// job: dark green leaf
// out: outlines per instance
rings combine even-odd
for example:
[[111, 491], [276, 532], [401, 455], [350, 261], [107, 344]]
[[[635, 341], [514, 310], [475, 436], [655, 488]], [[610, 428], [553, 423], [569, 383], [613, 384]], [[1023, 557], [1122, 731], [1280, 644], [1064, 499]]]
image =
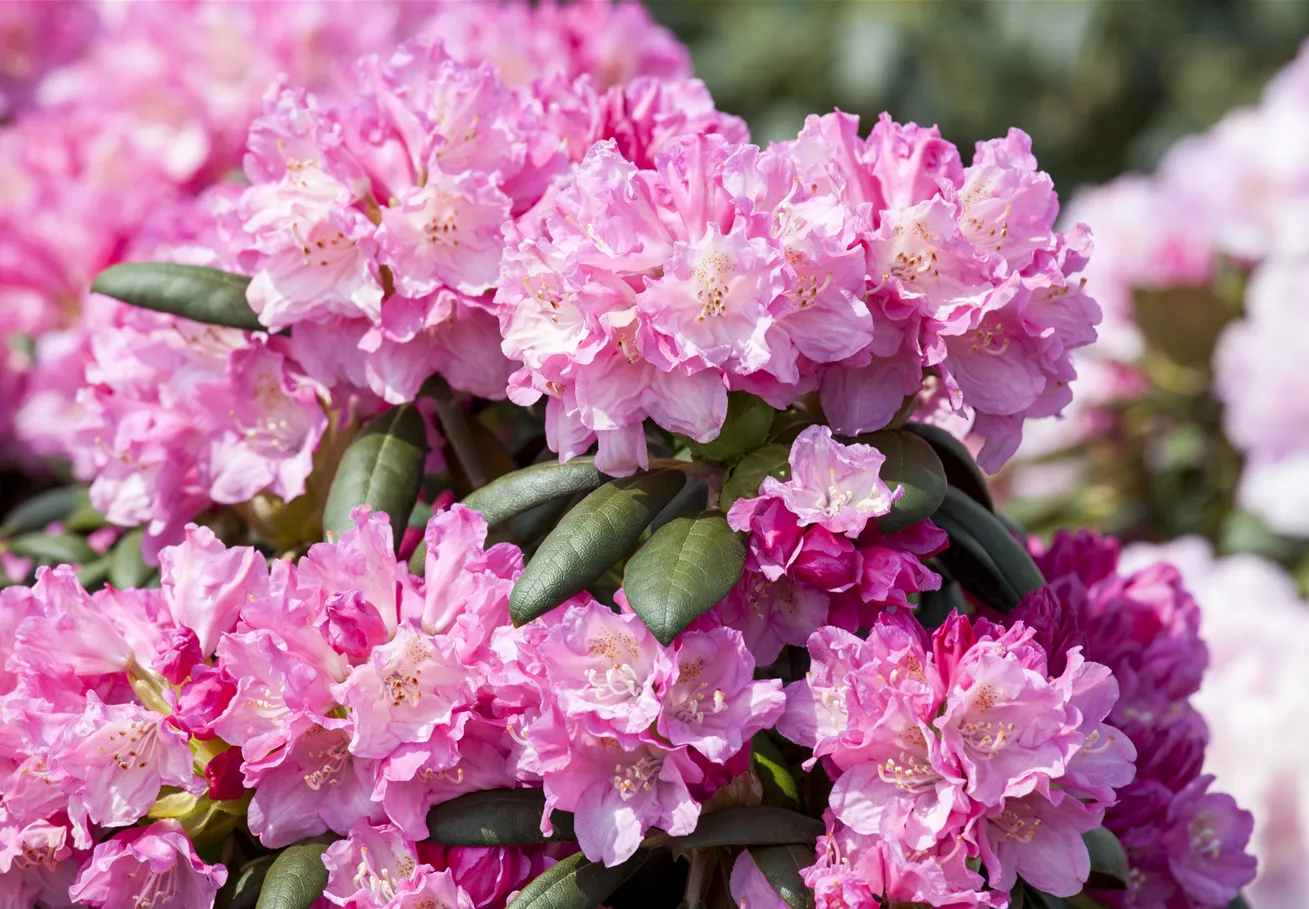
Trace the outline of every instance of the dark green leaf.
[[256, 909], [309, 909], [321, 895], [327, 884], [328, 874], [321, 857], [328, 845], [320, 842], [307, 842], [287, 847], [276, 857], [267, 870], [256, 905]]
[[41, 564], [51, 565], [60, 564], [83, 564], [96, 560], [97, 554], [86, 542], [83, 537], [71, 534], [48, 535], [39, 533], [30, 533], [15, 537], [9, 541], [9, 548], [12, 553], [19, 556], [32, 559]]
[[611, 868], [597, 862], [590, 862], [579, 852], [553, 865], [527, 885], [509, 905], [506, 909], [593, 909], [604, 901], [647, 860], [649, 853], [640, 851], [627, 861]]
[[1008, 909], [1026, 909], [1026, 885], [1020, 878], [1012, 888], [1010, 893], [1011, 899]]
[[928, 442], [941, 460], [949, 485], [962, 491], [989, 510], [993, 510], [993, 503], [984, 474], [965, 445], [951, 433], [935, 425], [910, 422], [904, 425], [903, 429], [916, 435]]
[[137, 262], [116, 265], [104, 270], [96, 279], [91, 290], [136, 306], [184, 317], [199, 322], [255, 331], [266, 330], [246, 300], [248, 277], [204, 266], [157, 262]]
[[764, 803], [797, 810], [800, 806], [800, 798], [797, 784], [785, 759], [766, 731], [762, 731], [753, 736], [751, 757], [753, 770], [762, 785]]
[[922, 591], [919, 596], [919, 605], [913, 614], [925, 628], [938, 628], [952, 612], [957, 611], [963, 614], [967, 611], [962, 591], [958, 583], [943, 578], [941, 589], [936, 591]]
[[772, 476], [780, 480], [786, 480], [790, 477], [789, 447], [778, 444], [771, 444], [762, 447], [742, 458], [727, 475], [719, 499], [720, 506], [724, 512], [730, 509], [732, 503], [739, 498], [751, 498], [757, 496], [760, 485], [766, 476]]
[[431, 841], [448, 846], [500, 846], [538, 844], [547, 842], [575, 840], [572, 813], [555, 810], [551, 816], [554, 832], [549, 838], [539, 831], [545, 807], [545, 796], [542, 789], [524, 789], [502, 789], [474, 792], [437, 805], [428, 815], [428, 827]]
[[510, 597], [510, 612], [515, 625], [521, 625], [542, 615], [586, 588], [627, 553], [653, 519], [684, 485], [686, 476], [681, 470], [667, 469], [612, 481], [593, 491], [566, 515], [542, 543], [515, 585]]
[[88, 503], [75, 508], [63, 521], [65, 529], [75, 533], [86, 534], [107, 526], [108, 522], [106, 516]]
[[1239, 894], [1228, 904], [1227, 909], [1250, 909], [1248, 902], [1244, 899], [1243, 895]]
[[216, 904], [221, 909], [255, 909], [263, 882], [275, 856], [262, 856], [244, 864], [237, 873], [230, 875], [228, 881], [219, 893]]
[[11, 510], [0, 525], [0, 538], [40, 530], [52, 522], [61, 521], [78, 508], [90, 505], [87, 488], [80, 486], [67, 486], [46, 491], [24, 501]]
[[932, 516], [944, 499], [947, 486], [945, 472], [940, 459], [930, 445], [916, 435], [896, 430], [887, 430], [859, 436], [858, 441], [875, 447], [887, 458], [880, 471], [881, 478], [893, 491], [898, 485], [904, 489], [903, 494], [893, 505], [889, 513], [876, 519], [877, 527], [885, 534], [896, 533]]
[[595, 490], [608, 479], [595, 468], [593, 457], [577, 457], [563, 464], [550, 462], [534, 465], [502, 476], [485, 486], [472, 492], [464, 501], [465, 505], [482, 513], [489, 526], [493, 527], [532, 508], [563, 496]]
[[675, 518], [656, 531], [627, 562], [623, 576], [623, 589], [632, 608], [659, 641], [666, 646], [685, 628], [720, 601], [735, 585], [744, 570], [746, 551], [740, 537], [732, 530], [721, 512], [707, 512], [696, 518]]
[[1082, 835], [1090, 856], [1090, 875], [1086, 883], [1087, 889], [1102, 890], [1121, 890], [1126, 889], [1129, 877], [1129, 862], [1124, 849], [1115, 835], [1102, 826]]
[[769, 433], [776, 411], [760, 398], [745, 392], [730, 392], [728, 398], [728, 409], [723, 425], [718, 435], [709, 443], [699, 443], [680, 436], [691, 452], [700, 458], [720, 463], [730, 462], [756, 449], [763, 444]]
[[739, 845], [775, 845], [798, 844], [808, 847], [810, 857], [806, 865], [813, 863], [813, 847], [817, 837], [823, 834], [825, 828], [823, 822], [797, 812], [774, 806], [761, 805], [753, 806], [735, 805], [701, 816], [695, 831], [687, 835], [671, 838], [668, 843], [675, 856], [693, 849]]
[[144, 536], [144, 529], [136, 529], [125, 534], [114, 547], [109, 570], [109, 581], [115, 588], [124, 589], [141, 587], [155, 570], [144, 562], [141, 549]]
[[358, 505], [367, 504], [376, 512], [385, 512], [390, 518], [395, 546], [398, 551], [410, 515], [417, 500], [428, 450], [426, 429], [422, 415], [412, 404], [404, 404], [380, 415], [368, 423], [351, 443], [342, 457], [328, 495], [323, 517], [324, 530], [338, 536], [355, 526], [349, 512]]
[[801, 877], [800, 870], [814, 864], [814, 849], [810, 846], [791, 845], [750, 846], [749, 851], [765, 878], [773, 888], [792, 909], [814, 909], [814, 894]]
[[958, 490], [951, 487], [941, 506], [933, 516], [933, 521], [950, 536], [950, 546], [937, 557], [955, 579], [961, 583], [965, 591], [992, 607], [1004, 611], [1011, 609], [1028, 593], [1044, 585], [1044, 579], [1023, 546], [1013, 538], [995, 515]]

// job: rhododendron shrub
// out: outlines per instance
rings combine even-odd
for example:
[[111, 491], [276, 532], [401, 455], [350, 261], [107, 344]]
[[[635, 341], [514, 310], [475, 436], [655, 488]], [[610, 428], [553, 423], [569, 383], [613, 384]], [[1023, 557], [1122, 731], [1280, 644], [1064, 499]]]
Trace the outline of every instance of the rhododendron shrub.
[[[18, 418], [80, 481], [23, 503], [0, 527], [0, 906], [213, 909], [574, 909], [646, 907], [1074, 906], [1223, 909], [1255, 875], [1246, 847], [1254, 822], [1203, 768], [1207, 729], [1191, 703], [1207, 667], [1195, 602], [1171, 566], [1120, 571], [1115, 541], [1077, 534], [1038, 548], [994, 511], [983, 472], [1006, 462], [1030, 418], [1057, 414], [1071, 401], [1071, 351], [1093, 341], [1100, 311], [1081, 286], [1092, 244], [1086, 227], [1055, 230], [1058, 200], [1021, 130], [978, 145], [969, 164], [937, 130], [882, 117], [866, 131], [842, 112], [810, 117], [796, 139], [761, 149], [690, 74], [685, 51], [633, 4], [382, 6], [376, 22], [354, 9], [330, 27], [303, 11], [331, 76], [308, 64], [262, 80], [259, 104], [235, 87], [189, 145], [169, 131], [154, 149], [188, 160], [141, 165], [169, 190], [112, 183], [135, 204], [64, 274], [65, 332], [43, 336]], [[88, 51], [50, 84], [113, 93], [95, 36]], [[185, 15], [240, 18], [267, 40], [284, 12], [201, 6]], [[37, 90], [9, 87], [21, 127]], [[125, 33], [152, 47], [154, 31], [138, 22]], [[146, 18], [154, 30], [175, 22], [163, 6]], [[161, 67], [185, 85], [207, 76]]]

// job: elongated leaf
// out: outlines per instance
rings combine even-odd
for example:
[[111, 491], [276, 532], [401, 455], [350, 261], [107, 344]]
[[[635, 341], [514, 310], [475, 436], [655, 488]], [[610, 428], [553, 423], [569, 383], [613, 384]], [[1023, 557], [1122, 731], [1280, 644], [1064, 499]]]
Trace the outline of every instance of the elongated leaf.
[[1027, 909], [1026, 904], [1026, 884], [1020, 879], [1013, 886], [1010, 893], [1011, 900], [1010, 901], [1009, 909]]
[[93, 592], [103, 586], [109, 574], [111, 566], [111, 555], [103, 555], [83, 565], [77, 573], [78, 581], [87, 592]]
[[1036, 565], [1021, 544], [1013, 538], [995, 515], [958, 490], [951, 488], [933, 519], [950, 537], [950, 546], [937, 557], [965, 590], [988, 605], [1003, 611], [1011, 609], [1028, 593], [1044, 585], [1045, 581]]
[[287, 847], [276, 857], [269, 867], [261, 887], [255, 909], [309, 909], [321, 895], [327, 884], [328, 874], [321, 857], [328, 845], [320, 842], [307, 842]]
[[88, 490], [81, 486], [68, 486], [45, 491], [19, 504], [8, 513], [0, 527], [0, 538], [40, 530], [52, 522], [61, 521], [78, 509], [90, 506]]
[[246, 290], [250, 281], [248, 277], [204, 266], [157, 262], [117, 264], [101, 272], [91, 288], [95, 291], [136, 306], [184, 317], [199, 322], [255, 331], [266, 330], [246, 300]]
[[914, 615], [925, 628], [938, 628], [952, 612], [958, 611], [962, 614], [966, 612], [966, 602], [959, 584], [951, 580], [943, 579], [941, 589], [934, 591], [923, 591], [919, 596], [919, 605]]
[[502, 476], [472, 493], [464, 500], [464, 504], [482, 513], [489, 526], [495, 526], [530, 509], [562, 496], [591, 491], [599, 487], [608, 479], [595, 468], [593, 457], [577, 457], [565, 463], [546, 463], [534, 465]]
[[814, 864], [814, 851], [812, 847], [793, 844], [749, 847], [749, 851], [765, 878], [782, 899], [793, 909], [814, 909], [814, 894], [801, 877], [800, 870]]
[[404, 404], [379, 415], [366, 425], [344, 453], [329, 492], [323, 515], [324, 530], [337, 536], [354, 527], [349, 511], [361, 504], [367, 504], [375, 511], [385, 512], [390, 518], [397, 552], [410, 515], [418, 498], [428, 447], [424, 418], [412, 404]]
[[1126, 889], [1129, 877], [1129, 862], [1123, 847], [1115, 835], [1104, 827], [1100, 827], [1082, 834], [1090, 856], [1091, 870], [1086, 885], [1088, 889], [1103, 890], [1119, 890]]
[[719, 499], [720, 506], [725, 513], [737, 498], [751, 498], [757, 496], [759, 488], [765, 477], [771, 476], [784, 481], [790, 476], [789, 447], [779, 444], [768, 444], [742, 458], [727, 475]]
[[887, 458], [880, 471], [881, 479], [893, 490], [898, 486], [903, 487], [903, 494], [894, 504], [890, 513], [876, 519], [877, 526], [885, 534], [896, 533], [932, 516], [942, 503], [947, 487], [945, 471], [940, 459], [930, 445], [916, 435], [897, 430], [887, 430], [859, 436], [858, 441], [875, 447]]
[[600, 863], [588, 861], [580, 852], [561, 861], [546, 870], [525, 887], [506, 909], [594, 909], [618, 889], [649, 857], [649, 852], [639, 851], [630, 860], [611, 868]]
[[776, 805], [783, 808], [796, 809], [800, 807], [799, 789], [783, 755], [764, 730], [753, 736], [751, 754], [752, 768], [761, 785], [765, 804]]
[[565, 516], [543, 542], [515, 585], [510, 598], [510, 612], [515, 625], [521, 625], [547, 612], [587, 587], [626, 554], [652, 520], [684, 485], [686, 476], [679, 470], [667, 469], [612, 481], [593, 491]]
[[903, 429], [920, 437], [932, 447], [942, 462], [949, 485], [962, 491], [989, 510], [994, 510], [992, 498], [983, 472], [965, 445], [951, 433], [935, 425], [910, 422], [904, 425]]
[[1244, 899], [1243, 895], [1239, 894], [1228, 904], [1227, 909], [1250, 909], [1248, 902]]
[[735, 805], [701, 816], [695, 831], [687, 835], [671, 838], [668, 843], [675, 856], [693, 849], [740, 845], [777, 845], [796, 844], [805, 845], [810, 851], [810, 858], [806, 865], [813, 863], [812, 852], [815, 839], [824, 832], [824, 823], [804, 814], [774, 806], [761, 805], [755, 806]]
[[275, 856], [261, 856], [243, 865], [236, 873], [232, 874], [218, 895], [216, 905], [220, 909], [255, 909], [264, 880]]
[[540, 830], [545, 804], [544, 790], [538, 789], [498, 789], [471, 793], [437, 805], [428, 815], [428, 826], [431, 842], [449, 846], [496, 846], [523, 845], [575, 840], [572, 813], [555, 810], [551, 817], [554, 833], [547, 838]]
[[120, 589], [125, 589], [139, 587], [147, 581], [154, 570], [144, 562], [141, 549], [144, 536], [144, 529], [136, 529], [123, 536], [114, 547], [109, 570], [109, 580], [112, 585]]
[[12, 553], [19, 556], [33, 559], [41, 564], [53, 565], [58, 564], [84, 564], [96, 560], [99, 556], [90, 547], [83, 537], [71, 534], [49, 535], [38, 533], [30, 533], [15, 537], [9, 541], [9, 548]]
[[740, 538], [728, 525], [722, 512], [707, 512], [696, 518], [676, 518], [661, 527], [628, 561], [623, 576], [623, 589], [632, 608], [659, 641], [666, 646], [685, 628], [727, 595], [743, 574], [746, 556], [745, 547]]
[[63, 521], [65, 529], [75, 533], [86, 534], [104, 527], [109, 523], [106, 516], [88, 503], [76, 507]]

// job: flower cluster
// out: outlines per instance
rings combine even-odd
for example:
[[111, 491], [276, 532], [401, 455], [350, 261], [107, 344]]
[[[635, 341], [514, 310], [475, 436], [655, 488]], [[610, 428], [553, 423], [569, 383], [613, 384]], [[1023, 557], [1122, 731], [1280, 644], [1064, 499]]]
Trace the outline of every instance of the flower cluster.
[[579, 166], [511, 229], [497, 299], [506, 355], [523, 364], [511, 379], [509, 397], [520, 404], [546, 397], [552, 447], [567, 459], [596, 443], [604, 469], [625, 474], [646, 463], [644, 419], [703, 442], [715, 437], [725, 416], [727, 389], [746, 389], [782, 409], [803, 393], [817, 389], [833, 428], [852, 434], [885, 426], [910, 395], [926, 394], [925, 407], [946, 406], [984, 439], [983, 466], [998, 468], [1018, 446], [1025, 417], [1056, 414], [1071, 400], [1069, 351], [1093, 341], [1099, 308], [1083, 294], [1077, 276], [1087, 261], [1088, 235], [1083, 227], [1063, 235], [1052, 228], [1059, 207], [1049, 178], [1038, 169], [1022, 132], [979, 145], [971, 167], [934, 129], [898, 125], [884, 115], [865, 140], [857, 137], [858, 119], [839, 113], [810, 118], [797, 139], [765, 149], [702, 134], [677, 140], [645, 163], [617, 144], [596, 144]]
[[[1209, 727], [1208, 747], [1204, 751], [1203, 771], [1215, 775], [1239, 803], [1254, 810], [1254, 828], [1249, 847], [1259, 861], [1259, 875], [1246, 892], [1253, 906], [1286, 909], [1302, 905], [1309, 888], [1309, 875], [1301, 859], [1309, 843], [1309, 820], [1300, 769], [1307, 744], [1297, 730], [1289, 729], [1282, 718], [1303, 713], [1309, 684], [1300, 655], [1309, 647], [1309, 610], [1288, 575], [1275, 564], [1256, 556], [1245, 554], [1216, 559], [1208, 543], [1191, 536], [1166, 545], [1132, 544], [1124, 549], [1119, 570], [1146, 569], [1162, 560], [1177, 567], [1200, 607], [1202, 631], [1210, 652], [1210, 663], [1199, 691], [1191, 699]], [[1253, 620], [1249, 604], [1258, 604], [1260, 620]]]
[[[1309, 44], [1305, 44], [1298, 57], [1267, 86], [1258, 106], [1235, 110], [1206, 132], [1184, 139], [1166, 152], [1153, 176], [1130, 174], [1076, 196], [1068, 213], [1096, 227], [1096, 255], [1086, 269], [1087, 288], [1105, 307], [1099, 342], [1076, 357], [1080, 378], [1073, 420], [1051, 425], [1022, 454], [1031, 458], [1087, 440], [1112, 420], [1112, 402], [1141, 398], [1149, 387], [1141, 360], [1149, 341], [1136, 309], [1137, 293], [1171, 290], [1201, 306], [1218, 307], [1223, 311], [1190, 314], [1179, 308], [1173, 318], [1194, 319], [1197, 326], [1242, 316], [1223, 327], [1212, 355], [1212, 393], [1223, 405], [1223, 434], [1244, 456], [1237, 504], [1263, 518], [1273, 530], [1297, 536], [1309, 536], [1304, 480], [1309, 474], [1309, 445], [1305, 443], [1309, 414], [1302, 395], [1282, 395], [1272, 406], [1266, 389], [1293, 386], [1309, 342], [1300, 325], [1297, 288], [1303, 285], [1309, 240], [1303, 226], [1309, 203]], [[1240, 277], [1247, 277], [1240, 308], [1236, 299], [1214, 300], [1213, 294], [1241, 296]], [[1024, 492], [1040, 496], [1039, 475], [1034, 473]]]
[[[820, 844], [818, 862], [805, 875], [821, 906], [876, 906], [879, 899], [935, 905], [1004, 906], [1018, 874], [1042, 891], [1065, 897], [1080, 892], [1089, 871], [1089, 856], [1081, 834], [1098, 826], [1117, 789], [1132, 780], [1135, 752], [1129, 739], [1106, 721], [1119, 690], [1107, 667], [1083, 659], [1078, 649], [1048, 653], [1036, 640], [1038, 631], [1017, 621], [1009, 629], [955, 615], [928, 637], [916, 621], [897, 610], [883, 613], [865, 640], [833, 627], [818, 630], [808, 643], [813, 666], [805, 679], [787, 688], [787, 708], [778, 731], [811, 749], [833, 781], [828, 834]], [[986, 885], [970, 859], [979, 859], [987, 873]]]
[[762, 482], [759, 497], [737, 500], [728, 513], [729, 524], [736, 530], [750, 533], [745, 574], [715, 611], [717, 619], [742, 631], [749, 648], [761, 665], [773, 662], [785, 645], [803, 646], [818, 627], [831, 624], [852, 631], [869, 626], [879, 611], [889, 605], [909, 606], [908, 595], [940, 588], [940, 578], [922, 562], [946, 547], [946, 535], [927, 519], [889, 536], [881, 533], [873, 519], [887, 514], [903, 490], [890, 490], [878, 474], [885, 457], [870, 445], [838, 443], [828, 427], [815, 425], [804, 429], [794, 441], [789, 457], [790, 479], [783, 483], [770, 476]]
[[1122, 692], [1107, 719], [1125, 733], [1139, 754], [1135, 779], [1121, 791], [1121, 800], [1105, 815], [1105, 826], [1117, 834], [1127, 850], [1132, 869], [1128, 892], [1103, 898], [1125, 907], [1222, 907], [1254, 878], [1256, 860], [1245, 852], [1254, 821], [1230, 796], [1207, 791], [1215, 777], [1201, 774], [1208, 737], [1206, 723], [1189, 699], [1199, 690], [1209, 656], [1199, 633], [1200, 610], [1174, 566], [1158, 561], [1128, 575], [1118, 572], [1118, 542], [1084, 530], [1076, 534], [1059, 533], [1037, 560], [1051, 584], [1029, 597], [1011, 616], [1041, 629], [1041, 639], [1052, 653], [1080, 645], [1087, 657], [1110, 667]]

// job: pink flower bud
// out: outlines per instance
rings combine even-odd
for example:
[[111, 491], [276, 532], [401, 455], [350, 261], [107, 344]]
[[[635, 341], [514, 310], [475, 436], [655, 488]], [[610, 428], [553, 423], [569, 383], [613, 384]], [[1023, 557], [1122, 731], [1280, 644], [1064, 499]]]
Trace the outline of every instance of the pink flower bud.
[[180, 685], [189, 677], [194, 667], [204, 661], [197, 635], [191, 628], [177, 627], [160, 644], [160, 651], [153, 664], [153, 668], [162, 675], [171, 684]]
[[387, 629], [377, 608], [364, 599], [363, 593], [356, 588], [343, 592], [334, 594], [327, 600], [325, 617], [320, 622], [320, 629], [328, 640], [337, 650], [355, 658], [365, 659], [374, 647], [383, 643], [388, 639]]
[[239, 747], [215, 755], [204, 768], [204, 775], [209, 787], [207, 795], [215, 801], [232, 800], [240, 798], [246, 791], [242, 775], [243, 757]]

